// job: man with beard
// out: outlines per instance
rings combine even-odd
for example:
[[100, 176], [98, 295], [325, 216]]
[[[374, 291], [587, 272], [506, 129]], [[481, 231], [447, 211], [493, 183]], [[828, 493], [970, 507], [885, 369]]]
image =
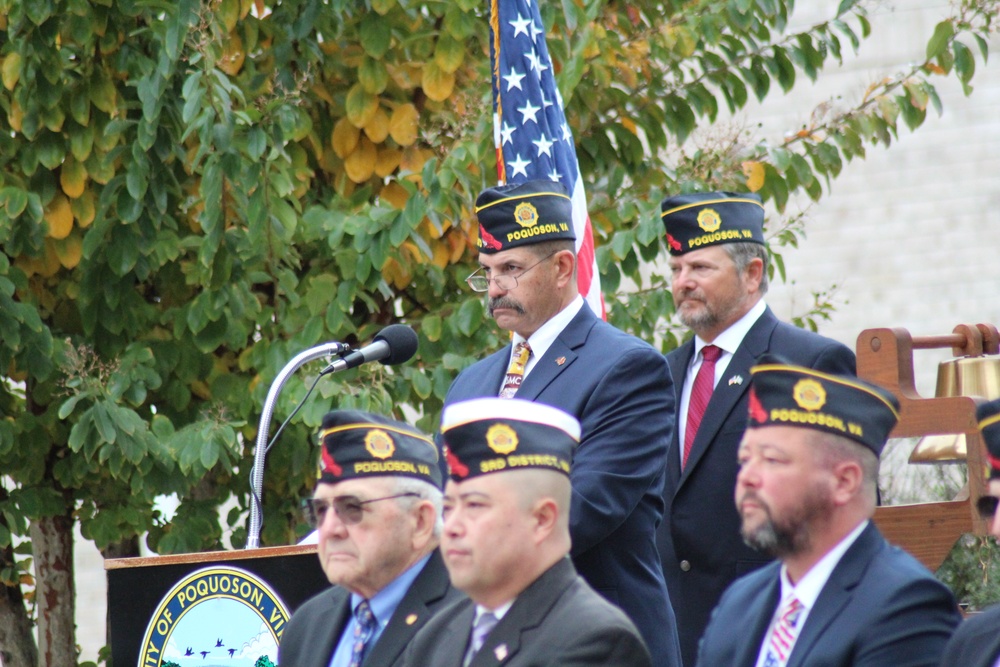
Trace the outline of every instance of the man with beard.
[[322, 452], [319, 476], [313, 496], [303, 504], [307, 521], [318, 530], [318, 557], [332, 587], [308, 600], [294, 613], [282, 635], [279, 651], [279, 664], [300, 667], [388, 667], [401, 664], [403, 649], [436, 611], [463, 595], [451, 586], [438, 547], [442, 524], [442, 477], [437, 445], [426, 435], [405, 424], [380, 415], [344, 410], [326, 414], [320, 436]]
[[570, 527], [573, 563], [581, 576], [600, 594], [623, 609], [640, 631], [657, 666], [672, 667], [680, 664], [677, 631], [653, 539], [663, 513], [662, 494], [667, 446], [672, 433], [674, 392], [666, 360], [650, 345], [611, 326], [595, 315], [577, 292], [575, 247], [570, 196], [558, 182], [531, 181], [488, 189], [477, 198], [476, 209], [479, 225], [479, 269], [467, 279], [471, 289], [488, 295], [488, 310], [501, 329], [512, 332], [512, 344], [462, 371], [450, 387], [444, 404], [482, 397], [511, 397], [548, 404], [571, 414], [581, 422], [582, 436], [572, 462]]
[[875, 510], [879, 455], [898, 418], [898, 401], [886, 390], [850, 377], [836, 376], [789, 364], [777, 357], [764, 355], [752, 369], [748, 426], [739, 448], [735, 503], [742, 520], [741, 534], [748, 545], [780, 559], [732, 583], [713, 612], [699, 649], [699, 667], [804, 667], [811, 664], [829, 667], [934, 667], [960, 616], [951, 592], [909, 554], [887, 543], [871, 520]]
[[768, 288], [768, 255], [763, 234], [764, 210], [757, 195], [722, 192], [681, 195], [665, 199], [661, 205], [670, 257], [673, 299], [678, 316], [696, 335], [667, 356], [673, 378], [677, 379], [676, 426], [669, 450], [664, 494], [665, 516], [656, 536], [663, 572], [676, 614], [684, 665], [693, 666], [699, 641], [712, 609], [725, 589], [735, 578], [764, 565], [769, 559], [745, 546], [739, 536], [739, 518], [730, 501], [736, 477], [736, 451], [746, 423], [749, 370], [756, 357], [768, 352], [779, 353], [797, 364], [836, 374], [855, 374], [855, 356], [845, 345], [779, 321], [762, 299]]

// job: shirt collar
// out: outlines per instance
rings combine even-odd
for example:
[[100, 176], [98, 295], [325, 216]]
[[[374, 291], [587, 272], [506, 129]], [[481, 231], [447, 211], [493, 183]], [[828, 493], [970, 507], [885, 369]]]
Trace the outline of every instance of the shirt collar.
[[[385, 587], [368, 600], [371, 610], [380, 629], [384, 628], [414, 581], [430, 558], [429, 553], [411, 566]], [[351, 607], [353, 611], [364, 598], [359, 595], [352, 593], [351, 598]]]
[[829, 551], [805, 574], [797, 584], [793, 585], [788, 578], [786, 565], [782, 565], [780, 570], [781, 590], [781, 600], [786, 600], [790, 594], [794, 594], [807, 610], [811, 610], [829, 578], [844, 554], [857, 539], [868, 524], [868, 519], [860, 524]]
[[[716, 337], [711, 343], [722, 349], [723, 353], [734, 354], [751, 328], [765, 311], [767, 307], [764, 299], [759, 299], [750, 310]], [[695, 340], [695, 358], [702, 348], [709, 344], [696, 335]]]
[[483, 614], [491, 613], [496, 617], [498, 621], [502, 619], [512, 606], [516, 598], [501, 605], [494, 609], [490, 609], [478, 604], [475, 607], [475, 613], [473, 621], [473, 626]]
[[[577, 295], [567, 306], [547, 321], [527, 339], [532, 351], [532, 358], [536, 360], [542, 358], [548, 349], [559, 335], [579, 312], [582, 308], [584, 303], [582, 296]], [[514, 346], [526, 339], [515, 333], [512, 340]]]

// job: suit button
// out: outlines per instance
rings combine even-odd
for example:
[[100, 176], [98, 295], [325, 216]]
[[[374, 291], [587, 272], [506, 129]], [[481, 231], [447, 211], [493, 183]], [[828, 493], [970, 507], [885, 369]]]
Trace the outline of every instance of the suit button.
[[682, 560], [679, 564], [682, 571], [686, 572], [690, 571], [691, 567], [691, 566], [690, 562], [686, 560]]

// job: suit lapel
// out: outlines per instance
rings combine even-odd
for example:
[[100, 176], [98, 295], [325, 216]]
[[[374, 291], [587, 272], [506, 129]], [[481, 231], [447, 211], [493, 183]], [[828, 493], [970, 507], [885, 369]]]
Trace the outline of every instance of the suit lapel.
[[307, 667], [327, 667], [337, 646], [342, 633], [351, 614], [349, 592], [342, 588], [336, 588], [338, 595], [332, 599], [329, 622], [324, 624], [326, 630], [324, 636], [318, 638], [316, 643], [315, 662], [310, 662]]
[[851, 599], [866, 569], [883, 542], [873, 523], [869, 523], [855, 542], [844, 554], [828, 579], [807, 618], [790, 656], [788, 667], [802, 667], [809, 664], [809, 655], [814, 646], [840, 614]]
[[776, 564], [771, 566], [772, 574], [767, 577], [767, 584], [747, 610], [744, 618], [748, 620], [749, 625], [746, 632], [741, 633], [743, 640], [737, 646], [733, 656], [733, 665], [755, 665], [761, 648], [780, 600], [780, 587], [779, 568]]
[[518, 654], [522, 645], [521, 635], [526, 631], [538, 627], [556, 604], [563, 593], [575, 580], [576, 572], [568, 558], [563, 558], [520, 594], [511, 608], [487, 637], [480, 651], [475, 655], [469, 667], [496, 667], [505, 663]]
[[535, 400], [558, 376], [572, 365], [578, 356], [576, 349], [585, 344], [588, 334], [598, 320], [586, 304], [555, 339], [542, 358], [538, 359], [516, 394], [517, 399]]
[[686, 415], [680, 415], [681, 396], [687, 370], [694, 352], [694, 343], [693, 339], [685, 343], [674, 353], [667, 356], [672, 377], [674, 381], [675, 395], [675, 424], [668, 453], [667, 468], [668, 483], [667, 488], [676, 488], [681, 474], [679, 429], [676, 425], [682, 418], [686, 419]]
[[438, 550], [434, 550], [429, 559], [399, 604], [371, 652], [366, 657], [363, 664], [374, 664], [385, 665], [392, 664], [397, 660], [419, 628], [425, 623], [432, 613], [429, 607], [447, 594], [449, 585], [448, 576]]
[[768, 349], [771, 335], [778, 321], [768, 308], [749, 330], [730, 361], [723, 376], [719, 381], [706, 408], [686, 465], [680, 476], [679, 486], [683, 484], [695, 468], [722, 426], [728, 421], [734, 408], [750, 387], [750, 370], [756, 359]]

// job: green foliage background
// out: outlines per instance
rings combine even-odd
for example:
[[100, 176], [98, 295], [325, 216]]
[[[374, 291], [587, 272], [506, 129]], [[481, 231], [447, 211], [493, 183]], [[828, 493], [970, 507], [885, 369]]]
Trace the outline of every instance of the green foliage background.
[[[454, 373], [503, 341], [463, 279], [473, 269], [475, 228], [470, 206], [478, 191], [495, 181], [486, 21], [480, 0], [31, 0], [0, 0], [0, 482], [0, 582], [32, 593], [30, 546], [12, 549], [32, 521], [66, 517], [105, 553], [134, 553], [139, 534], [160, 554], [220, 549], [224, 528], [234, 527], [233, 546], [242, 546], [252, 450], [263, 399], [276, 374], [296, 353], [328, 340], [364, 342], [389, 322], [406, 321], [420, 334], [419, 353], [411, 363], [389, 370], [375, 364], [325, 379], [268, 457], [263, 545], [291, 544], [303, 531], [294, 504], [311, 487], [316, 458], [312, 434], [331, 405], [397, 413], [408, 405], [431, 432]], [[666, 194], [699, 189], [753, 189], [768, 202], [776, 270], [782, 278], [781, 247], [796, 242], [802, 222], [782, 216], [790, 197], [803, 194], [817, 201], [848, 162], [922, 124], [928, 111], [942, 108], [933, 81], [955, 75], [969, 93], [977, 58], [985, 58], [997, 2], [964, 0], [929, 34], [925, 59], [872, 84], [861, 99], [778, 141], [744, 135], [710, 149], [685, 143], [693, 131], [756, 99], [789, 92], [861, 46], [870, 31], [864, 2], [843, 0], [822, 23], [791, 32], [792, 0], [568, 1], [542, 4], [549, 44], [587, 188], [610, 321], [669, 350], [676, 342], [665, 278], [651, 266], [662, 253], [658, 203]], [[280, 421], [303, 396], [318, 370], [307, 368], [288, 380], [275, 415]], [[153, 509], [154, 498], [173, 492], [182, 502], [169, 522]], [[812, 327], [828, 306], [822, 303], [800, 323]], [[217, 507], [232, 497], [238, 506], [220, 521]]]

